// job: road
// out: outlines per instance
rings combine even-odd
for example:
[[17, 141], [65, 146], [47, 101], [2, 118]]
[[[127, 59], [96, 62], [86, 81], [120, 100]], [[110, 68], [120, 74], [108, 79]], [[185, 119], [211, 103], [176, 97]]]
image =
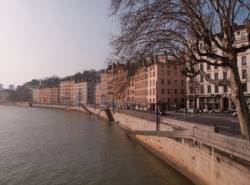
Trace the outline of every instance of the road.
[[[229, 115], [208, 114], [194, 114], [177, 113], [173, 112], [167, 112], [167, 114], [163, 117], [167, 117], [182, 121], [186, 121], [187, 122], [200, 124], [212, 126], [215, 126], [217, 132], [228, 135], [240, 136], [240, 129], [238, 120]], [[125, 110], [123, 109], [122, 111], [135, 116], [147, 119], [152, 121], [156, 120], [155, 114], [156, 113], [133, 110]]]
[[224, 134], [235, 135], [240, 135], [240, 129], [238, 120], [229, 115], [219, 115], [207, 114], [209, 115], [201, 114], [197, 114], [195, 115], [191, 114], [179, 113], [169, 112], [164, 116], [179, 120], [189, 122], [206, 125], [215, 126], [217, 132]]

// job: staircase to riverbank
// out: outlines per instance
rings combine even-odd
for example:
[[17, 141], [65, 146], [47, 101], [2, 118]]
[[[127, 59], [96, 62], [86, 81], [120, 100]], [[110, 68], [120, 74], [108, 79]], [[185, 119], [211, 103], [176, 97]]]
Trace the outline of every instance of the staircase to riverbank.
[[114, 121], [114, 118], [112, 113], [110, 109], [108, 108], [104, 110], [106, 111], [105, 112], [109, 121]]

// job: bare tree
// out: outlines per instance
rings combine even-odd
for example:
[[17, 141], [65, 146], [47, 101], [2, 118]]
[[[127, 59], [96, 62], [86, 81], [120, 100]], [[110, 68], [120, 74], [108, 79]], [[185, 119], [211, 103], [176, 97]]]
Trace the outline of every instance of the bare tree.
[[[250, 27], [249, 23], [250, 5], [249, 0], [111, 0], [111, 7], [113, 14], [120, 16], [121, 29], [121, 33], [118, 37], [114, 38], [113, 44], [116, 50], [116, 55], [133, 59], [145, 57], [152, 55], [166, 54], [167, 56], [175, 59], [184, 64], [184, 71], [187, 76], [193, 77], [202, 73], [206, 77], [205, 73], [196, 66], [201, 63], [203, 63], [214, 66], [228, 67], [232, 78], [227, 82], [220, 80], [213, 80], [206, 78], [209, 81], [218, 85], [223, 85], [227, 84], [232, 90], [231, 98], [236, 107], [241, 129], [242, 138], [250, 140], [250, 120], [247, 105], [244, 96], [237, 63], [237, 56], [250, 48], [249, 40], [250, 36], [249, 31]], [[238, 29], [247, 29], [247, 41], [245, 45], [237, 45], [235, 33]]]

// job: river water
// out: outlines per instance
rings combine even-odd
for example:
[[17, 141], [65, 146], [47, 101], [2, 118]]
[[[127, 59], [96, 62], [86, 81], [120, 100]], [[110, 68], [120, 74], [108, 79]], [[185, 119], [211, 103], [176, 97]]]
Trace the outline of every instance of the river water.
[[192, 185], [189, 181], [170, 167], [154, 156], [138, 144], [127, 137], [120, 129], [94, 117], [77, 112], [69, 112], [53, 109], [28, 108], [20, 107], [6, 107], [0, 106], [0, 184], [3, 185]]

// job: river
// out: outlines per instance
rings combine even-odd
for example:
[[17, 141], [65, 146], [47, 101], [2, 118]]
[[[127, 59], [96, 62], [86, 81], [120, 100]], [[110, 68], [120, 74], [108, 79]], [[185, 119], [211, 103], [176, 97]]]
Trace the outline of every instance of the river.
[[0, 106], [0, 184], [3, 185], [192, 185], [189, 181], [169, 166], [164, 163], [152, 154], [126, 136], [119, 128], [106, 122], [98, 120], [96, 117], [87, 115], [79, 112], [70, 112], [54, 109], [15, 107]]

